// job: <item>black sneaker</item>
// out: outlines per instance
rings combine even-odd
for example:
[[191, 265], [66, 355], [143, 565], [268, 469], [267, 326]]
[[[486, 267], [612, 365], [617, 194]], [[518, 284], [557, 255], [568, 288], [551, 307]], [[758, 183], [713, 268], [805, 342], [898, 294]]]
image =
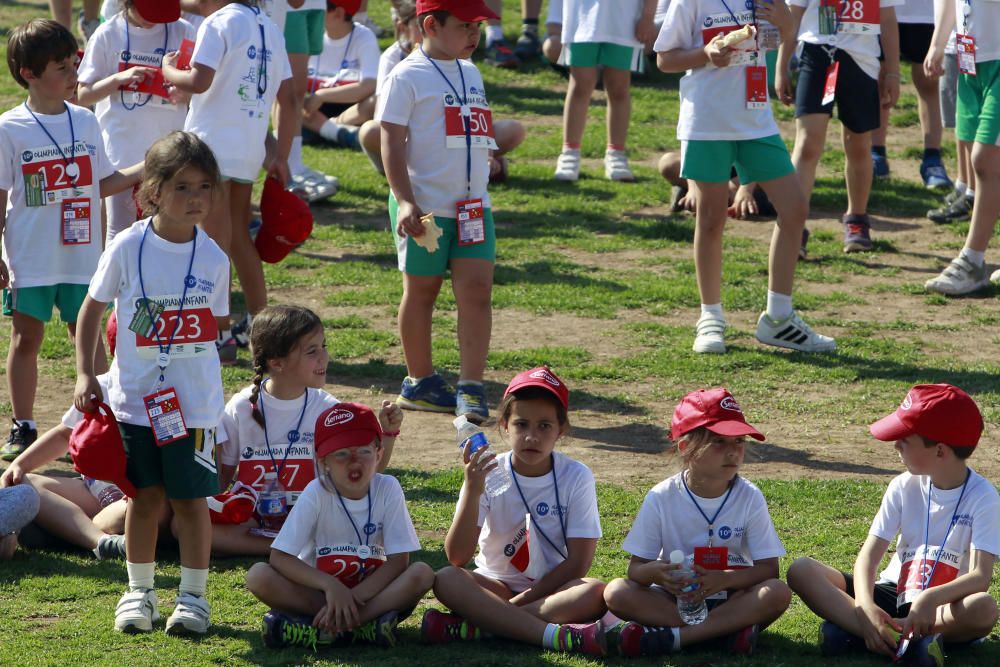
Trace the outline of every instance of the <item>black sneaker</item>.
[[245, 348], [249, 347], [250, 337], [249, 339], [251, 323], [247, 312], [240, 321], [235, 323], [232, 327], [231, 332], [232, 337], [235, 341], [238, 347]]
[[125, 535], [104, 535], [99, 540], [97, 546], [93, 551], [99, 560], [104, 560], [115, 559], [126, 560], [126, 556]]
[[933, 222], [937, 224], [946, 224], [958, 221], [966, 221], [970, 220], [973, 208], [974, 198], [963, 195], [939, 208], [927, 212], [926, 217]]
[[806, 260], [808, 256], [808, 243], [810, 236], [810, 232], [807, 228], [803, 228], [801, 242], [798, 256], [800, 260]]
[[10, 430], [9, 436], [7, 442], [0, 450], [0, 457], [5, 461], [10, 462], [14, 460], [29, 446], [36, 441], [38, 436], [37, 429], [31, 428], [25, 423], [12, 420], [14, 425]]
[[521, 62], [526, 62], [538, 56], [542, 52], [541, 40], [536, 32], [523, 31], [515, 44], [514, 53]]

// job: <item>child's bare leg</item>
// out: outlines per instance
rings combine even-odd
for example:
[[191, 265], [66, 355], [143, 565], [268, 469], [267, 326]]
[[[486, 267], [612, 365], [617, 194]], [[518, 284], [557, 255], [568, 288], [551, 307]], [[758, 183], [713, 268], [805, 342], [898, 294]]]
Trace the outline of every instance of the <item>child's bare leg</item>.
[[39, 501], [39, 509], [34, 521], [47, 532], [77, 546], [91, 550], [97, 547], [98, 540], [105, 534], [92, 522], [91, 517], [99, 508], [97, 502], [79, 479], [51, 478], [33, 474], [28, 474], [28, 482], [38, 491]]
[[623, 150], [626, 144], [631, 112], [631, 99], [630, 90], [631, 72], [627, 70], [605, 67], [603, 76], [605, 90], [608, 102], [607, 119], [607, 132], [608, 144], [619, 150]]
[[[124, 498], [111, 504], [101, 509], [91, 519], [94, 525], [103, 533], [111, 535], [120, 535], [124, 534], [125, 528], [125, 520], [129, 503]], [[168, 511], [166, 506], [164, 506], [164, 511]], [[162, 525], [162, 518], [160, 522]]]
[[484, 259], [458, 258], [451, 260], [452, 285], [457, 307], [458, 324], [457, 329], [460, 358], [460, 380], [482, 381], [489, 348], [492, 328], [492, 306], [491, 302], [494, 266], [492, 261]]
[[871, 156], [872, 132], [854, 133], [842, 127], [843, 148], [845, 153], [845, 176], [847, 188], [848, 202], [847, 215], [862, 215], [867, 213], [867, 206], [872, 185], [873, 171], [873, 162]]
[[542, 45], [543, 55], [550, 63], [555, 64], [558, 60], [562, 50], [561, 35], [561, 24], [551, 23], [546, 23], [546, 37]]
[[522, 123], [516, 120], [507, 119], [505, 120], [499, 120], [494, 123], [494, 132], [498, 148], [494, 155], [497, 156], [505, 154], [513, 150], [523, 142], [526, 134], [525, 129]]
[[400, 611], [412, 609], [417, 603], [433, 586], [435, 577], [434, 572], [430, 566], [422, 562], [411, 563], [411, 565], [359, 609], [359, 625], [375, 619], [389, 611]]
[[248, 590], [267, 606], [296, 614], [314, 617], [326, 603], [325, 596], [321, 591], [293, 582], [285, 577], [267, 563], [260, 562], [253, 565], [247, 572], [246, 581]]
[[163, 485], [157, 485], [138, 489], [126, 515], [126, 526], [125, 531], [127, 559], [129, 563], [154, 563], [159, 520], [166, 495]]
[[814, 188], [817, 165], [822, 155], [826, 140], [826, 131], [831, 116], [824, 114], [808, 114], [796, 118], [796, 137], [792, 155], [792, 161], [798, 175], [805, 196], [808, 201]]
[[620, 618], [633, 621], [645, 626], [662, 627], [678, 627], [682, 625], [676, 606], [676, 600], [662, 589], [643, 586], [623, 577], [608, 583], [604, 591], [604, 597], [608, 610]]
[[571, 67], [569, 83], [564, 108], [563, 131], [563, 138], [564, 144], [578, 146], [581, 142], [586, 122], [587, 112], [597, 79], [597, 71], [595, 67]]
[[547, 622], [521, 607], [514, 606], [508, 602], [511, 592], [504, 584], [467, 570], [453, 566], [447, 566], [436, 573], [434, 585], [434, 592], [439, 601], [453, 611], [489, 633], [530, 644], [540, 644], [544, 635]]
[[972, 167], [971, 155], [973, 142], [960, 141], [956, 139], [958, 151], [958, 165], [959, 179], [966, 183], [968, 188], [975, 190], [975, 174]]
[[937, 618], [934, 628], [934, 632], [941, 632], [946, 642], [969, 642], [989, 635], [998, 620], [998, 607], [996, 602], [989, 593], [981, 592], [966, 597], [961, 600], [939, 607], [937, 611]]
[[994, 230], [994, 226], [1000, 209], [1000, 147], [987, 145], [975, 142], [972, 149], [971, 159], [976, 182], [972, 220], [965, 246], [976, 251], [985, 252]]
[[248, 312], [254, 316], [267, 305], [267, 293], [261, 260], [249, 234], [250, 203], [252, 184], [232, 182], [230, 191], [231, 221], [232, 228], [230, 256], [237, 272]]
[[181, 566], [192, 569], [205, 569], [209, 567], [211, 544], [211, 523], [206, 498], [196, 498], [192, 499], [170, 499], [176, 521]]
[[816, 615], [835, 624], [850, 633], [860, 637], [862, 630], [857, 620], [855, 600], [846, 593], [846, 580], [840, 571], [812, 558], [803, 557], [795, 560], [789, 568], [786, 576], [790, 587]]
[[545, 598], [523, 606], [523, 609], [547, 622], [558, 624], [594, 621], [601, 617], [607, 609], [603, 597], [605, 583], [597, 579], [585, 578], [569, 581], [554, 593]]
[[33, 420], [33, 406], [36, 394], [38, 374], [37, 367], [37, 357], [44, 338], [45, 323], [28, 315], [15, 311], [12, 316], [11, 339], [7, 360], [7, 384], [14, 418], [21, 420]]
[[698, 286], [702, 304], [721, 304], [722, 239], [727, 216], [728, 204], [728, 181], [713, 183], [689, 180], [689, 186], [695, 194], [696, 208], [696, 225], [694, 241], [694, 251]]
[[345, 109], [335, 120], [340, 124], [353, 126], [357, 127], [368, 121], [373, 119], [376, 105], [374, 94]]
[[443, 281], [441, 276], [417, 276], [403, 273], [403, 295], [398, 314], [400, 338], [402, 343], [408, 376], [421, 379], [434, 373], [431, 355], [432, 316], [435, 302]]
[[925, 149], [940, 149], [943, 131], [943, 121], [941, 112], [939, 82], [938, 77], [931, 78], [927, 77], [921, 64], [913, 63], [910, 68], [912, 81], [918, 93], [918, 112], [923, 135], [923, 145]]
[[[211, 528], [212, 536], [212, 554], [219, 556], [269, 556], [273, 539], [248, 533], [250, 527], [256, 526], [258, 522], [253, 521], [238, 525], [213, 524]], [[176, 535], [176, 522], [173, 522], [172, 527]]]
[[782, 177], [759, 183], [777, 212], [777, 221], [772, 237], [769, 254], [769, 279], [768, 289], [778, 294], [791, 295], [804, 225], [809, 212], [808, 201], [803, 192], [799, 179], [794, 172]]
[[679, 151], [670, 151], [662, 155], [658, 162], [658, 170], [662, 177], [674, 186], [687, 186], [687, 180], [680, 176], [681, 166], [681, 155]]

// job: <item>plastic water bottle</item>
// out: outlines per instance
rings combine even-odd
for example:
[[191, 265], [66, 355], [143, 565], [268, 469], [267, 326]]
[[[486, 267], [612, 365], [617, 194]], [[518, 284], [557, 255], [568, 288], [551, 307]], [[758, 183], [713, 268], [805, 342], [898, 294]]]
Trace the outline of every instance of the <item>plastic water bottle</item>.
[[758, 43], [760, 48], [764, 50], [777, 50], [780, 44], [780, 33], [776, 26], [766, 21], [761, 20], [758, 24]]
[[263, 490], [259, 493], [257, 511], [261, 519], [264, 528], [277, 531], [281, 528], [288, 513], [287, 498], [286, 490], [278, 479], [277, 475], [274, 471], [265, 473]]
[[[677, 606], [681, 620], [688, 625], [696, 625], [705, 621], [708, 616], [708, 610], [704, 600], [692, 591], [677, 596]], [[698, 575], [693, 569], [693, 558], [689, 556], [685, 558], [684, 553], [679, 549], [671, 552], [670, 557], [671, 564], [680, 565], [679, 569], [674, 571], [672, 575], [677, 581], [691, 581]]]
[[117, 485], [109, 482], [98, 480], [88, 477], [84, 477], [84, 481], [85, 485], [98, 501], [101, 508], [104, 508], [125, 497], [124, 494]]
[[[490, 444], [484, 432], [476, 425], [468, 421], [466, 417], [463, 415], [456, 418], [453, 423], [457, 430], [457, 441], [459, 448], [464, 448], [466, 442], [471, 440], [470, 455], [475, 453], [485, 448], [487, 450], [483, 457], [490, 453]], [[492, 499], [502, 494], [510, 488], [512, 481], [506, 469], [497, 464], [487, 475], [485, 483], [485, 494]]]

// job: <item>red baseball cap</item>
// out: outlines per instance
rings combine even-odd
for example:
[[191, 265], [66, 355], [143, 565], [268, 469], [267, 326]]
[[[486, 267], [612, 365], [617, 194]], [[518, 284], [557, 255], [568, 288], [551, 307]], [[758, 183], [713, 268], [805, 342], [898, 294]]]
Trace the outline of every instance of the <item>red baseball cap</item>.
[[94, 412], [84, 413], [83, 419], [73, 428], [69, 441], [69, 452], [73, 460], [74, 468], [83, 475], [99, 480], [114, 483], [129, 497], [135, 497], [136, 489], [126, 476], [126, 455], [119, 427], [113, 413], [108, 405], [101, 403]]
[[559, 401], [567, 411], [569, 407], [569, 391], [565, 384], [547, 366], [542, 366], [521, 373], [514, 377], [504, 392], [504, 398], [520, 389], [527, 387], [539, 387], [550, 391]]
[[149, 22], [158, 24], [171, 23], [179, 20], [181, 13], [180, 0], [133, 0], [133, 6], [142, 18]]
[[362, 404], [345, 402], [336, 404], [319, 415], [316, 421], [314, 433], [315, 454], [318, 461], [336, 450], [367, 445], [376, 439], [381, 441], [382, 431], [378, 418], [370, 408]]
[[896, 441], [915, 434], [934, 441], [952, 446], [973, 447], [977, 445], [984, 427], [982, 416], [974, 400], [965, 392], [957, 387], [947, 384], [925, 384], [912, 387], [898, 409], [893, 413], [870, 425], [869, 430], [876, 439], [883, 441]]
[[292, 192], [286, 190], [279, 181], [273, 178], [266, 178], [261, 199], [261, 226], [254, 242], [261, 260], [270, 263], [280, 262], [297, 246], [305, 241], [311, 233], [313, 226], [313, 217], [308, 204]]
[[343, 9], [346, 14], [352, 16], [358, 12], [362, 3], [361, 0], [327, 0], [327, 10], [331, 11], [339, 7]]
[[703, 427], [716, 434], [735, 437], [748, 435], [760, 441], [765, 441], [765, 436], [752, 426], [748, 424], [740, 407], [729, 391], [723, 388], [695, 390], [683, 398], [675, 410], [671, 426], [671, 438], [675, 441], [696, 428]]
[[461, 21], [473, 23], [491, 19], [500, 19], [482, 0], [417, 0], [416, 7], [417, 16], [434, 11], [446, 11]]

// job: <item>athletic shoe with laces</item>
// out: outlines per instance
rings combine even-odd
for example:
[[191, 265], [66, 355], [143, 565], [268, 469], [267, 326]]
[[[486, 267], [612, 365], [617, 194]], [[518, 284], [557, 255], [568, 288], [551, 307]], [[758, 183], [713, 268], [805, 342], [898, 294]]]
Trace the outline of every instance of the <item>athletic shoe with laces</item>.
[[579, 180], [580, 164], [580, 153], [579, 149], [564, 149], [558, 157], [554, 175], [555, 180], [569, 182], [573, 182]]
[[456, 614], [442, 612], [435, 609], [429, 609], [424, 614], [421, 625], [421, 638], [424, 643], [432, 644], [449, 643], [457, 641], [467, 641], [480, 639], [479, 630], [472, 624]]
[[764, 311], [759, 318], [755, 336], [761, 343], [806, 352], [824, 352], [836, 350], [836, 343], [834, 339], [817, 333], [794, 312], [788, 317], [780, 321], [775, 321]]
[[454, 412], [456, 407], [456, 391], [436, 372], [429, 376], [417, 381], [408, 376], [402, 382], [400, 394], [396, 400], [396, 404], [405, 409], [447, 413]]
[[251, 324], [249, 313], [245, 313], [243, 317], [239, 321], [232, 325], [231, 331], [231, 335], [237, 346], [241, 348], [245, 348], [249, 347], [250, 337], [249, 339]]
[[510, 69], [517, 68], [520, 64], [520, 60], [510, 48], [507, 44], [505, 40], [501, 39], [495, 41], [486, 47], [486, 54], [485, 61], [490, 65], [496, 67]]
[[605, 177], [610, 180], [622, 182], [634, 182], [635, 178], [633, 173], [630, 168], [625, 150], [607, 150], [604, 157]]
[[217, 352], [219, 356], [220, 364], [224, 366], [229, 366], [233, 365], [237, 362], [238, 350], [238, 346], [236, 341], [231, 334], [223, 341], [221, 331], [216, 341]]
[[587, 655], [602, 656], [607, 655], [606, 638], [600, 620], [586, 624], [561, 624], [556, 632], [553, 649], [570, 653], [579, 653]]
[[908, 662], [919, 667], [943, 667], [945, 661], [944, 648], [944, 643], [941, 634], [934, 634], [912, 640], [905, 657]]
[[99, 560], [119, 559], [126, 560], [126, 552], [125, 539], [124, 535], [103, 535], [99, 540], [97, 545], [93, 552]]
[[693, 346], [693, 351], [699, 353], [724, 353], [726, 349], [724, 339], [724, 333], [727, 325], [724, 318], [710, 312], [702, 312], [696, 325], [696, 336]]
[[819, 630], [819, 644], [821, 655], [825, 657], [838, 657], [865, 648], [865, 644], [863, 639], [848, 632], [839, 626], [829, 621], [822, 621]]
[[14, 426], [11, 427], [7, 442], [0, 450], [0, 458], [5, 461], [9, 462], [13, 461], [29, 446], [36, 441], [38, 436], [37, 429], [30, 428], [28, 424], [24, 422], [19, 422], [15, 419], [12, 419]]
[[974, 198], [962, 194], [948, 202], [947, 199], [945, 205], [937, 209], [929, 210], [926, 215], [928, 219], [937, 224], [946, 224], [958, 221], [966, 221], [970, 220], [974, 203]]
[[890, 168], [886, 155], [880, 154], [872, 151], [871, 156], [873, 163], [873, 179], [888, 179], [890, 175]]
[[152, 624], [159, 620], [158, 600], [155, 591], [151, 589], [128, 591], [122, 596], [117, 604], [115, 614], [115, 630], [128, 633], [152, 632]]
[[873, 246], [870, 234], [870, 219], [867, 214], [849, 214], [842, 217], [842, 223], [844, 227], [844, 252], [848, 253], [871, 250]]
[[268, 648], [277, 649], [293, 646], [309, 648], [315, 651], [319, 648], [324, 648], [333, 645], [340, 636], [331, 634], [312, 625], [311, 617], [293, 615], [277, 609], [270, 609], [263, 617], [262, 635], [264, 643]]
[[523, 31], [515, 44], [514, 53], [521, 62], [525, 62], [536, 57], [541, 53], [542, 47], [540, 38], [536, 32]]
[[936, 277], [926, 281], [925, 288], [929, 291], [951, 296], [964, 295], [977, 291], [989, 285], [985, 263], [977, 266], [960, 254]]
[[205, 634], [210, 626], [210, 605], [204, 597], [185, 592], [178, 595], [175, 601], [175, 607], [167, 621], [165, 630], [168, 635], [184, 635]]
[[481, 424], [487, 420], [489, 416], [487, 399], [484, 385], [477, 383], [459, 382], [457, 386], [455, 416], [466, 416], [467, 420], [475, 424]]
[[729, 636], [727, 642], [729, 653], [750, 656], [755, 649], [759, 636], [760, 632], [758, 625], [754, 624], [743, 629]]
[[390, 610], [377, 618], [363, 624], [352, 631], [352, 642], [356, 643], [361, 642], [386, 647], [395, 647], [396, 639], [394, 631], [400, 620], [398, 612], [394, 610]]
[[618, 650], [621, 655], [630, 657], [651, 656], [665, 655], [675, 651], [675, 641], [672, 629], [668, 627], [655, 627], [643, 626], [634, 622], [628, 622], [620, 629]]
[[939, 157], [924, 158], [921, 163], [920, 168], [920, 174], [927, 189], [939, 190], [952, 189], [954, 184], [947, 174], [946, 170]]

